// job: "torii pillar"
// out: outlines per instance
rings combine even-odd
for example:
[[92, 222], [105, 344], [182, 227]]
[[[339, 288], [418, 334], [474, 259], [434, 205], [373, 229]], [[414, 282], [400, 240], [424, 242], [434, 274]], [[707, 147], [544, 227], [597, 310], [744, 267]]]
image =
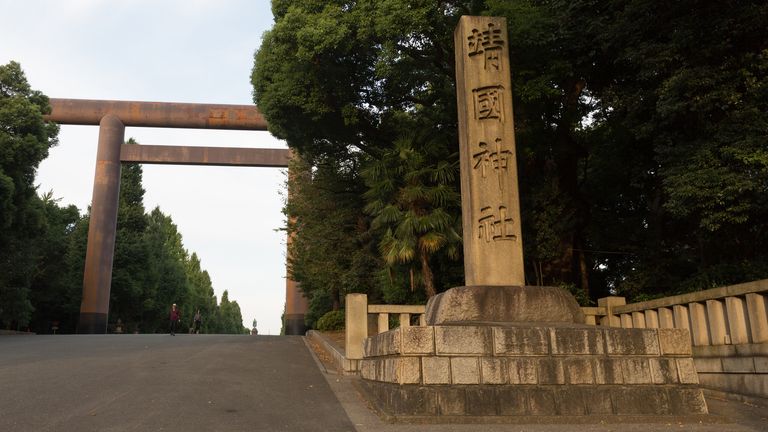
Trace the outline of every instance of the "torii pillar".
[[[139, 145], [124, 146], [125, 126], [244, 130], [267, 130], [267, 122], [255, 106], [89, 100], [67, 99], [49, 99], [52, 111], [45, 119], [62, 124], [99, 125], [100, 129], [83, 284], [83, 293], [77, 333], [104, 334], [107, 330], [119, 195], [121, 162], [136, 163], [270, 167], [288, 167], [289, 150], [271, 149]], [[292, 326], [286, 326], [286, 334], [303, 334], [303, 326], [307, 303], [295, 282], [286, 278], [286, 317], [291, 317]]]

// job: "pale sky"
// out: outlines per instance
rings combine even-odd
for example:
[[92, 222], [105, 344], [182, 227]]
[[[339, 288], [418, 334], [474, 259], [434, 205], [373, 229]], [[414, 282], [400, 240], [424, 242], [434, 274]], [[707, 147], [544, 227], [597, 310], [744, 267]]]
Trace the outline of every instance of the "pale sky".
[[[0, 65], [14, 60], [20, 63], [32, 87], [53, 98], [68, 98], [234, 104], [252, 104], [250, 77], [254, 53], [261, 43], [262, 34], [273, 25], [269, 0], [0, 0], [3, 22], [0, 26]], [[285, 295], [285, 234], [275, 231], [284, 225], [282, 209], [285, 174], [282, 169], [268, 168], [143, 165], [146, 211], [158, 206], [175, 221], [188, 251], [197, 253], [209, 273], [218, 299], [224, 290], [239, 303], [246, 328], [256, 319], [261, 334], [279, 334]], [[98, 130], [96, 126], [62, 126], [58, 144], [38, 169], [37, 183], [41, 192], [52, 190], [62, 205], [74, 204], [84, 213], [91, 200]], [[140, 144], [286, 148], [285, 144], [265, 132], [143, 128], [128, 127], [125, 138], [134, 137]]]

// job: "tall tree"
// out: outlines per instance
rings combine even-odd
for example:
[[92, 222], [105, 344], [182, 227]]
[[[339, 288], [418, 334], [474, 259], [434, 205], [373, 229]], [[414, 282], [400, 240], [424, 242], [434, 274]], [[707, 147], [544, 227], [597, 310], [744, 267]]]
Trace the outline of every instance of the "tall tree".
[[[155, 270], [155, 261], [150, 259], [150, 250], [145, 235], [149, 222], [145, 210], [143, 200], [145, 191], [142, 184], [142, 167], [137, 164], [124, 164], [121, 168], [121, 176], [115, 245], [110, 296], [110, 309], [109, 318], [112, 325], [119, 318], [130, 330], [134, 330], [143, 323], [144, 291], [147, 287], [148, 275]], [[132, 139], [127, 144], [136, 145]], [[151, 329], [138, 328], [143, 332]]]
[[206, 270], [202, 269], [200, 260], [196, 253], [193, 253], [185, 259], [185, 269], [189, 290], [186, 303], [188, 309], [192, 314], [199, 309], [202, 316], [202, 331], [205, 333], [214, 333], [218, 331], [217, 305], [217, 301], [209, 274]]
[[[426, 160], [450, 162], [457, 145], [452, 32], [460, 14], [502, 15], [508, 18], [523, 232], [528, 283], [571, 286], [584, 302], [611, 292], [637, 298], [768, 277], [766, 219], [766, 76], [768, 5], [757, 1], [714, 3], [697, 0], [683, 0], [659, 12], [656, 3], [640, 0], [596, 2], [592, 0], [380, 1], [304, 1], [278, 0], [272, 2], [276, 22], [257, 54], [252, 77], [255, 100], [269, 120], [272, 131], [300, 152], [315, 167], [322, 158], [359, 160], [361, 173], [391, 152], [399, 138], [414, 130], [442, 138], [445, 147], [436, 152], [421, 144], [414, 146], [414, 154], [426, 154]], [[408, 183], [405, 176], [391, 180], [404, 192]], [[437, 268], [446, 269], [443, 259], [436, 259]], [[382, 232], [370, 231], [378, 244]]]
[[375, 277], [379, 265], [372, 239], [368, 232], [369, 218], [362, 214], [364, 186], [358, 181], [359, 162], [356, 157], [348, 160], [320, 159], [315, 169], [302, 159], [294, 159], [290, 168], [291, 175], [287, 180], [291, 199], [286, 205], [284, 211], [288, 218], [288, 234], [292, 236], [288, 257], [288, 270], [292, 279], [300, 283], [300, 287], [309, 301], [309, 310], [304, 318], [310, 326], [327, 311], [340, 309], [344, 294], [355, 292], [368, 293], [372, 300], [379, 298], [380, 294]]
[[[273, 1], [273, 10], [276, 20], [274, 28], [265, 34], [263, 43], [256, 55], [252, 78], [255, 101], [270, 120], [270, 132], [286, 140], [316, 171], [317, 178], [343, 177], [361, 195], [359, 171], [394, 147], [394, 142], [414, 127], [424, 129], [424, 135], [441, 136], [440, 145], [415, 149], [427, 159], [436, 160], [446, 154], [454, 154], [456, 149], [455, 118], [455, 97], [453, 91], [452, 28], [455, 22], [454, 8], [466, 8], [465, 2], [443, 2], [436, 8], [434, 2], [368, 1], [351, 3], [340, 1]], [[359, 222], [356, 226], [368, 232], [360, 237], [359, 250], [366, 251], [381, 241], [377, 233], [368, 229], [370, 217], [362, 211], [364, 201], [359, 198], [336, 203], [337, 212], [347, 212], [346, 220]], [[338, 273], [379, 274], [384, 267], [376, 262], [377, 269], [371, 269], [372, 259], [350, 260], [350, 254], [343, 256], [330, 254], [327, 259], [333, 259], [330, 269], [338, 269]], [[336, 280], [329, 271], [324, 278], [317, 277], [317, 283], [329, 286], [314, 292], [331, 292]], [[393, 282], [409, 284], [397, 278], [378, 278], [367, 286], [385, 286]], [[299, 224], [323, 226], [326, 221], [306, 219]], [[306, 242], [321, 241], [319, 237], [306, 237]], [[335, 227], [348, 233], [350, 225]], [[423, 268], [442, 267], [438, 262]], [[333, 307], [334, 294], [326, 307]]]
[[30, 301], [30, 289], [37, 260], [35, 247], [31, 240], [41, 237], [44, 230], [44, 207], [37, 195], [34, 184], [34, 176], [39, 163], [47, 156], [49, 147], [55, 145], [59, 126], [43, 121], [43, 115], [50, 112], [48, 98], [39, 91], [32, 90], [19, 64], [14, 61], [0, 67], [0, 322], [7, 327], [26, 327], [30, 319], [33, 307]]
[[146, 241], [149, 265], [143, 282], [142, 297], [142, 323], [146, 331], [165, 330], [167, 324], [167, 315], [171, 304], [176, 303], [182, 306], [180, 320], [182, 324], [190, 324], [194, 313], [193, 306], [189, 301], [192, 289], [186, 270], [185, 262], [187, 258], [187, 251], [183, 248], [182, 238], [171, 218], [162, 213], [157, 206], [148, 216], [144, 239]]
[[[79, 210], [74, 206], [60, 207], [52, 192], [47, 192], [40, 197], [44, 213], [42, 234], [33, 240], [33, 246], [36, 251], [36, 264], [33, 270], [30, 294], [30, 300], [35, 309], [31, 318], [30, 329], [37, 333], [51, 333], [55, 325], [60, 332], [73, 332], [73, 328], [67, 327], [67, 323], [75, 322], [79, 313], [79, 292], [76, 300], [72, 298], [71, 281], [71, 271], [67, 257], [70, 250], [71, 239], [80, 219]], [[82, 279], [82, 269], [79, 269], [80, 282]]]

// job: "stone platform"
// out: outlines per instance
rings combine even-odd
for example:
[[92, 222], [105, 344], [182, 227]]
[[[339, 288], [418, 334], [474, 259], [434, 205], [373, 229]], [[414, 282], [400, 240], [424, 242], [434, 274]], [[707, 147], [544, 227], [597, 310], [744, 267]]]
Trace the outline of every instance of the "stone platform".
[[514, 325], [477, 325], [409, 327], [396, 329], [367, 339], [360, 371], [365, 386], [377, 405], [388, 414], [398, 416], [570, 416], [595, 415], [695, 415], [708, 413], [693, 362], [688, 330], [668, 329], [623, 329], [576, 325]]

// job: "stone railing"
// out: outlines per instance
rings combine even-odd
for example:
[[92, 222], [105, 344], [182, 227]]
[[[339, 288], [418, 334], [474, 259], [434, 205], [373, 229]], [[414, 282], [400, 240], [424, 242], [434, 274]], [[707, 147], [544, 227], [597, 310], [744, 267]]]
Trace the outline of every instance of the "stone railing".
[[587, 316], [587, 324], [599, 324], [605, 326], [628, 328], [682, 328], [690, 330], [693, 346], [733, 345], [768, 342], [768, 279], [753, 282], [723, 287], [631, 304], [626, 304], [624, 297], [610, 297], [599, 299], [597, 308], [582, 308]]
[[369, 330], [369, 324], [376, 315], [376, 321], [375, 334], [382, 333], [389, 330], [389, 315], [398, 315], [400, 327], [411, 327], [411, 316], [417, 316], [419, 325], [425, 326], [425, 305], [368, 305], [367, 294], [347, 294], [345, 301], [345, 350], [347, 359], [351, 360], [349, 368], [357, 367], [356, 361], [362, 359], [364, 352], [363, 348], [365, 339], [374, 332]]

